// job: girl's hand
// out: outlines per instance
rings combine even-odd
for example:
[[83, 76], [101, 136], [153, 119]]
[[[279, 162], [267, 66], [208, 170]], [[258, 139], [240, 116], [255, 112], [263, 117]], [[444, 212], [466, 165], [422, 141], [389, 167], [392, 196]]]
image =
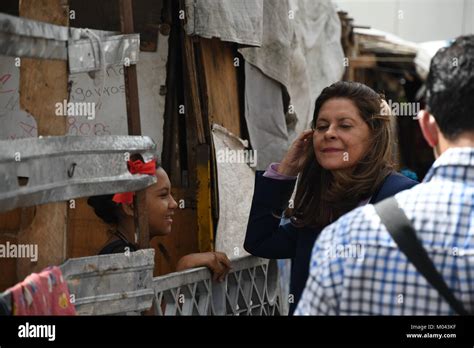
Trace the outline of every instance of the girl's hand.
[[183, 257], [178, 261], [177, 267], [177, 271], [181, 271], [186, 269], [205, 266], [209, 268], [213, 274], [213, 280], [223, 281], [231, 268], [231, 263], [225, 253], [219, 252], [206, 252], [202, 253], [189, 254]]
[[305, 130], [298, 136], [290, 147], [287, 153], [278, 168], [278, 173], [289, 176], [296, 176], [303, 170], [306, 160], [306, 155], [308, 147], [311, 143], [311, 138], [314, 132], [313, 130]]

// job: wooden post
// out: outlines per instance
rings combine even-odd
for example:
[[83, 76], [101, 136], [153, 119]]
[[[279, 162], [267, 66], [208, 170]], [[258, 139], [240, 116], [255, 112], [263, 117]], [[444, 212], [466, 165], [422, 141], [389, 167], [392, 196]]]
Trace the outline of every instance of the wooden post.
[[212, 211], [211, 188], [210, 156], [210, 147], [205, 144], [197, 146], [197, 177], [198, 181], [197, 202], [198, 232], [199, 230], [199, 249], [201, 252], [212, 251], [214, 250], [214, 237], [213, 228]]
[[[35, 117], [38, 128], [38, 135], [66, 135], [67, 121], [66, 117], [55, 116], [55, 103], [68, 99], [67, 85], [68, 79], [66, 61], [21, 58], [20, 77], [20, 107]], [[33, 272], [39, 271], [48, 265], [58, 265], [64, 261], [66, 256], [66, 240], [67, 202], [62, 202], [37, 206], [31, 224], [20, 230], [18, 237], [18, 244], [32, 244], [38, 246], [38, 262], [32, 262], [28, 259], [17, 259], [17, 271], [18, 281]], [[69, 9], [65, 0], [21, 0], [19, 4], [19, 16], [65, 26], [69, 25]]]
[[[129, 135], [141, 135], [141, 129], [139, 103], [137, 70], [136, 65], [124, 66], [125, 91], [127, 112], [128, 128]], [[138, 243], [140, 248], [148, 248], [150, 239], [149, 237], [148, 218], [146, 206], [146, 199], [145, 190], [136, 191], [134, 198], [134, 218], [136, 235], [138, 236]], [[120, 11], [121, 29], [124, 34], [130, 34], [134, 32], [133, 17], [133, 9], [131, 0], [120, 0]]]
[[[181, 29], [182, 50], [183, 58], [183, 75], [186, 106], [186, 115], [188, 146], [189, 178], [190, 186], [196, 198], [199, 251], [205, 252], [214, 250], [214, 236], [212, 216], [211, 183], [210, 160], [210, 145], [211, 141], [209, 120], [205, 109], [202, 104], [206, 97], [203, 93], [203, 85], [205, 78], [198, 64], [199, 56], [198, 57], [199, 48], [194, 47], [200, 45], [200, 39], [194, 39], [190, 37]], [[185, 10], [184, 1], [180, 0], [180, 9]]]
[[[182, 28], [181, 33], [182, 46], [183, 52], [184, 78], [184, 82], [187, 104], [186, 113], [193, 124], [197, 139], [197, 144], [206, 144], [206, 131], [205, 127], [209, 127], [209, 125], [204, 118], [202, 110], [199, 86], [199, 78], [196, 63], [196, 54], [193, 39], [187, 35]], [[183, 10], [185, 9], [184, 1], [180, 0], [180, 9]], [[204, 78], [202, 75], [200, 78]]]

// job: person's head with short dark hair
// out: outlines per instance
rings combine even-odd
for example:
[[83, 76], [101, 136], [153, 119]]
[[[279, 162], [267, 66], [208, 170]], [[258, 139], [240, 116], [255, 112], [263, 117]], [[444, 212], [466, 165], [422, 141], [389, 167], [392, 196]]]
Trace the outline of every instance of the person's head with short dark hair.
[[462, 146], [469, 145], [465, 142], [474, 141], [474, 35], [458, 37], [450, 46], [440, 49], [432, 59], [429, 73], [426, 82], [426, 100], [427, 108], [419, 113], [420, 125], [424, 136], [431, 147], [435, 148], [436, 158], [448, 148], [454, 146]]

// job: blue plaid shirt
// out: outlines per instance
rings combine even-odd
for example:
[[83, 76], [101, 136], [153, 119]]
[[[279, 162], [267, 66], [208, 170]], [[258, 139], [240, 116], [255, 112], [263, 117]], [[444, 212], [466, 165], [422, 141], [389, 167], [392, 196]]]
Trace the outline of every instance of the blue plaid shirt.
[[[415, 268], [400, 251], [371, 205], [365, 205], [345, 215], [323, 230], [313, 249], [309, 277], [301, 299], [294, 315], [451, 315], [455, 314], [449, 305]], [[470, 313], [474, 312], [474, 148], [449, 148], [436, 160], [422, 183], [394, 196], [413, 225], [421, 242], [449, 287]]]

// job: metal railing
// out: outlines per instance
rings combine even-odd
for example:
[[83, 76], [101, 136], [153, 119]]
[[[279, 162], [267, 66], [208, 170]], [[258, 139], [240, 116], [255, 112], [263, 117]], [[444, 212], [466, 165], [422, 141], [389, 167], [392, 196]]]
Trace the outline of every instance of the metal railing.
[[222, 283], [212, 281], [212, 275], [207, 268], [195, 269], [154, 278], [153, 285], [155, 294], [154, 307], [156, 315], [247, 315], [281, 315], [281, 299], [279, 293], [278, 270], [276, 261], [249, 256], [232, 262], [232, 269]]
[[71, 259], [60, 267], [67, 282], [78, 314], [83, 315], [108, 315], [137, 314], [154, 306], [155, 315], [174, 315], [178, 316], [191, 315], [203, 316], [210, 315], [283, 315], [278, 276], [278, 269], [276, 261], [263, 259], [251, 256], [232, 261], [232, 269], [221, 284], [212, 280], [212, 273], [206, 268], [197, 268], [153, 278], [154, 258], [154, 249], [145, 249], [127, 255], [119, 254], [105, 255]]

